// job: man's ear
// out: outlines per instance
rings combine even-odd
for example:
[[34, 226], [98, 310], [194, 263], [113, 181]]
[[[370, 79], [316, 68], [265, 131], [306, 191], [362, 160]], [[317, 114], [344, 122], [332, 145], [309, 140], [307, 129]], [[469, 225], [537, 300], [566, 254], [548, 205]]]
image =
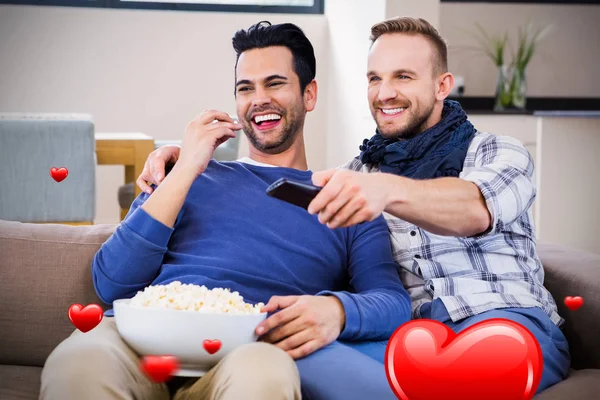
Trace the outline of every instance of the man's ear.
[[442, 100], [446, 99], [449, 95], [454, 85], [454, 76], [449, 72], [441, 74], [438, 78], [438, 89], [436, 95], [436, 100]]
[[317, 82], [313, 79], [306, 87], [304, 91], [304, 95], [303, 95], [305, 107], [308, 112], [312, 111], [316, 107], [318, 89]]

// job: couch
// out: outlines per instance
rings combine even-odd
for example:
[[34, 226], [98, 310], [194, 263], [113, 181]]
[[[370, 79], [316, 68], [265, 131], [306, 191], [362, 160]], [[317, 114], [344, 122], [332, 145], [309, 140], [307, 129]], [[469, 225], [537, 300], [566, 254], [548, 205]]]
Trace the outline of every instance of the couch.
[[[92, 285], [90, 264], [94, 255], [101, 245], [114, 231], [116, 225], [72, 226], [53, 224], [45, 225], [0, 221], [0, 399], [37, 399], [39, 390], [41, 370], [47, 357], [54, 348], [74, 330], [68, 318], [68, 307], [75, 303], [85, 304], [95, 303], [107, 308], [97, 297]], [[539, 245], [538, 249], [546, 272], [546, 285], [558, 302], [559, 312], [566, 320], [564, 331], [570, 344], [572, 355], [572, 369], [567, 379], [536, 396], [534, 400], [583, 400], [600, 399], [600, 256], [553, 245]], [[578, 311], [569, 311], [561, 301], [568, 295], [580, 295], [586, 303]]]

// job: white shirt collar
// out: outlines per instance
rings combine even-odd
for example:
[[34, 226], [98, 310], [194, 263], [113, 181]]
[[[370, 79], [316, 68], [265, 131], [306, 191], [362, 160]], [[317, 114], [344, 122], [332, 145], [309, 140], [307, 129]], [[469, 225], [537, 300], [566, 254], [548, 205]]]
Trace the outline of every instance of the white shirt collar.
[[243, 157], [237, 160], [239, 162], [257, 166], [268, 167], [277, 167], [277, 166], [269, 164], [262, 163], [254, 160], [248, 157]]

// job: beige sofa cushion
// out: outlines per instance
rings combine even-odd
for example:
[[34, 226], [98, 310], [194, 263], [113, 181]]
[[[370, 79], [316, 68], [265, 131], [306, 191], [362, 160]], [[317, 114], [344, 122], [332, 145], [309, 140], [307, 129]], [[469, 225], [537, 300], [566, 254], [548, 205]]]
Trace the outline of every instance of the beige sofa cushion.
[[29, 224], [17, 222], [0, 221], [0, 330], [2, 338], [0, 342], [0, 364], [38, 366], [43, 366], [45, 360], [52, 350], [75, 329], [68, 318], [68, 308], [75, 303], [85, 304], [96, 303], [108, 309], [96, 296], [91, 279], [91, 263], [94, 255], [100, 247], [113, 232], [116, 225], [79, 226]]

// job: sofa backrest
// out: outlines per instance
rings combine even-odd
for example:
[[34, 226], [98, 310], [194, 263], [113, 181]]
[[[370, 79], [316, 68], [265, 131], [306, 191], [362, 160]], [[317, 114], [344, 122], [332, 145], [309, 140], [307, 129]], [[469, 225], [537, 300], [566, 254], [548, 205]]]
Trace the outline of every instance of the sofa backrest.
[[68, 317], [68, 310], [71, 305], [77, 303], [84, 305], [94, 303], [109, 309], [97, 296], [92, 284], [91, 267], [93, 256], [115, 229], [116, 225], [74, 226], [50, 224], [35, 224], [4, 221], [0, 222], [0, 364], [42, 366], [53, 349], [75, 330]]
[[[95, 253], [114, 231], [117, 225], [74, 226], [12, 222], [0, 220], [0, 364], [42, 366], [53, 349], [75, 330], [68, 317], [68, 308], [76, 303], [85, 305], [95, 303], [106, 309], [110, 308], [97, 297], [92, 284], [91, 265]], [[552, 245], [539, 245], [538, 250], [545, 272], [545, 286], [550, 290], [558, 305], [560, 315], [566, 320], [563, 329], [570, 345], [573, 369], [600, 368], [600, 256]], [[567, 310], [563, 302], [565, 296], [584, 296], [585, 305], [576, 311]]]

